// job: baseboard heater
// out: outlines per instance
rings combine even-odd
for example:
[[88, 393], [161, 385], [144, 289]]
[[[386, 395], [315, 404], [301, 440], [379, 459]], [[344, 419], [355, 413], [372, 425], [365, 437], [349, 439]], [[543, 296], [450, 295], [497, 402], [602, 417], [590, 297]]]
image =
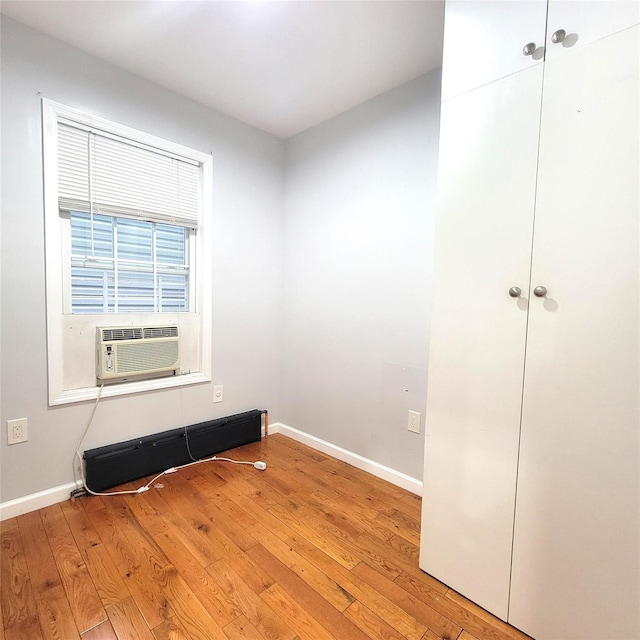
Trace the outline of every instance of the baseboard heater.
[[[93, 491], [100, 491], [184, 464], [192, 461], [191, 457], [199, 459], [246, 444], [261, 440], [261, 418], [263, 411], [253, 410], [247, 412], [196, 424], [183, 428], [179, 428], [140, 438], [84, 451], [86, 485]], [[189, 448], [187, 450], [187, 435]]]

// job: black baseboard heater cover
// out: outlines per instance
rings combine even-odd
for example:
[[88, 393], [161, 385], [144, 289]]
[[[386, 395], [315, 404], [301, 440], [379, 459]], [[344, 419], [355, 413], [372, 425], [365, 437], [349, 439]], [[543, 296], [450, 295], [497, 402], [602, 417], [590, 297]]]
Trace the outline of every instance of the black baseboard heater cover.
[[[172, 467], [192, 462], [187, 445], [184, 427], [148, 436], [84, 451], [86, 485], [93, 491], [100, 491], [165, 470]], [[189, 449], [193, 458], [199, 459], [249, 443], [259, 441], [261, 437], [261, 417], [263, 412], [258, 409], [230, 416], [200, 423], [187, 427]]]

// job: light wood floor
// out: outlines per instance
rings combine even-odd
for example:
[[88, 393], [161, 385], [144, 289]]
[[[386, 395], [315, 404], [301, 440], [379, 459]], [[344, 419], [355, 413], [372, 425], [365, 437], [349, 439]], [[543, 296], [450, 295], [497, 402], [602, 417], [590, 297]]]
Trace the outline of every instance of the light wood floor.
[[131, 497], [86, 497], [45, 508], [2, 523], [0, 628], [7, 640], [23, 639], [144, 640], [260, 640], [437, 640], [527, 640], [524, 635], [496, 619], [418, 569], [420, 498], [278, 434], [230, 452], [230, 458], [268, 461], [267, 471], [219, 462], [201, 464], [161, 478], [162, 487]]

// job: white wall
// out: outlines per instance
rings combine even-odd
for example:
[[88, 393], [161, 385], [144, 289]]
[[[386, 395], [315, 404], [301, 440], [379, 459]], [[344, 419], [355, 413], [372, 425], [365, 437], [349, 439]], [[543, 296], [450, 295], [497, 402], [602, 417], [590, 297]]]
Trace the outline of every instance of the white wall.
[[[92, 402], [53, 408], [47, 407], [47, 371], [41, 130], [40, 98], [44, 97], [214, 155], [213, 382], [224, 385], [225, 402], [213, 405], [211, 384], [102, 400], [84, 449], [250, 409], [267, 407], [274, 420], [278, 415], [282, 254], [283, 142], [61, 43], [3, 16], [1, 75], [2, 187], [0, 289], [1, 368], [0, 447], [2, 502], [74, 481], [72, 455], [91, 413]], [[7, 447], [6, 420], [22, 417], [29, 419], [29, 442]]]
[[440, 71], [419, 78], [288, 140], [286, 148], [284, 323], [282, 422], [415, 478], [422, 478], [423, 436], [407, 432], [407, 412], [411, 409], [425, 414], [432, 255], [438, 138]]

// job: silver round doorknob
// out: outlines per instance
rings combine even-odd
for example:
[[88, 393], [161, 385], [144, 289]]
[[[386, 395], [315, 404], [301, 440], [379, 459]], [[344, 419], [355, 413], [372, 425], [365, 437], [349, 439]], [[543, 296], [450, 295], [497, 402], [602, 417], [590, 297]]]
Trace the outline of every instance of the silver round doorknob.
[[521, 293], [521, 289], [518, 287], [514, 286], [509, 289], [509, 294], [512, 298], [516, 298], [520, 297]]
[[536, 46], [534, 42], [529, 42], [524, 46], [522, 51], [523, 55], [528, 56], [529, 56], [533, 55], [536, 49]]
[[543, 286], [538, 286], [534, 288], [533, 292], [536, 297], [545, 297], [547, 294], [547, 288]]
[[559, 29], [552, 34], [551, 39], [552, 43], [556, 44], [558, 43], [562, 43], [567, 35], [565, 30], [563, 29]]

